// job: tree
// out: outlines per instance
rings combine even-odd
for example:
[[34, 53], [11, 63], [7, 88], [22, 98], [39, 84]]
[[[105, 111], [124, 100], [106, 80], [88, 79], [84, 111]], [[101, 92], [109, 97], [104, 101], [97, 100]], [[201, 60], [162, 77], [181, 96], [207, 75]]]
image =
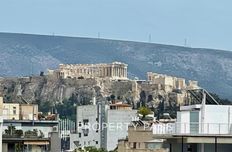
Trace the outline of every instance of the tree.
[[91, 146], [87, 146], [89, 147], [84, 147], [84, 149], [79, 149], [79, 152], [107, 152], [105, 149], [101, 148], [98, 149], [98, 148]]
[[63, 103], [58, 103], [56, 106], [57, 111], [62, 119], [68, 118], [69, 119], [75, 121], [76, 118], [75, 113], [76, 108], [75, 103], [71, 100], [65, 99], [64, 98]]
[[142, 115], [142, 119], [144, 119], [146, 116], [147, 115], [152, 113], [150, 109], [146, 107], [142, 106], [144, 107], [140, 107], [138, 111], [138, 113]]

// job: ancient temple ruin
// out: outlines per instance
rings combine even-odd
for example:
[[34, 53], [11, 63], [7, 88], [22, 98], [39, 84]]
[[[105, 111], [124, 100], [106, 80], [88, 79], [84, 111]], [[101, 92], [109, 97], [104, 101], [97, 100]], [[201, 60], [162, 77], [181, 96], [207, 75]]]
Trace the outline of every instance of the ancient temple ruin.
[[60, 64], [58, 69], [54, 70], [50, 70], [49, 69], [48, 74], [55, 74], [60, 77], [63, 78], [107, 78], [119, 80], [124, 80], [128, 79], [127, 76], [127, 66], [129, 65], [119, 62], [111, 62], [113, 63], [109, 63], [89, 64]]

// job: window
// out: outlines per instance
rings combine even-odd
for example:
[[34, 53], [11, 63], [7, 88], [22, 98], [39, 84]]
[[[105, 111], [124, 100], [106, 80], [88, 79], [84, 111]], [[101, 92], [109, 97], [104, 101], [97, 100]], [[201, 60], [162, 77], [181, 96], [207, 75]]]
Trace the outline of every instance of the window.
[[13, 107], [13, 113], [15, 116], [16, 112], [16, 107]]
[[81, 138], [81, 133], [79, 133], [79, 138]]
[[96, 141], [96, 144], [98, 144], [98, 141]]
[[84, 136], [88, 136], [89, 130], [90, 129], [83, 129], [83, 132]]
[[81, 127], [81, 122], [80, 123], [79, 121], [78, 126]]
[[110, 106], [111, 111], [112, 110], [116, 109], [116, 106]]
[[83, 119], [83, 123], [84, 125], [88, 125], [89, 120], [87, 119]]

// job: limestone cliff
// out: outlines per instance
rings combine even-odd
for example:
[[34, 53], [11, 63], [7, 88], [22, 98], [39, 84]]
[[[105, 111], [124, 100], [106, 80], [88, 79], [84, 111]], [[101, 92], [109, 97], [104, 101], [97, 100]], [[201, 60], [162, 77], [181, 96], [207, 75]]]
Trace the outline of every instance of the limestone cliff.
[[152, 107], [157, 107], [160, 100], [160, 95], [165, 101], [169, 93], [159, 89], [154, 85], [142, 82], [137, 82], [132, 80], [118, 81], [113, 81], [106, 79], [59, 79], [53, 76], [35, 76], [31, 77], [9, 78], [0, 78], [0, 92], [3, 96], [5, 102], [20, 102], [39, 103], [48, 101], [54, 104], [65, 101], [63, 100], [72, 98], [74, 100], [79, 104], [88, 104], [95, 96], [97, 101], [103, 101], [108, 99], [112, 95], [114, 95], [116, 99], [126, 102], [135, 106], [139, 104], [146, 104]]

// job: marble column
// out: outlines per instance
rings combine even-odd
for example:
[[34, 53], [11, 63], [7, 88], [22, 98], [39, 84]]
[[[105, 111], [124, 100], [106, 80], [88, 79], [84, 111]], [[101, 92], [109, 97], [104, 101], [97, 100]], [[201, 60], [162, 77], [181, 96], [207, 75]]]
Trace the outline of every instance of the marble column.
[[104, 74], [104, 69], [105, 68], [101, 67], [101, 78]]
[[126, 79], [127, 75], [127, 70], [128, 69], [124, 68], [124, 76]]
[[105, 66], [104, 69], [104, 78], [107, 74], [107, 70]]
[[118, 67], [119, 73], [118, 77], [119, 76], [120, 78], [120, 72], [121, 74], [120, 70], [120, 67]]
[[115, 67], [115, 76], [117, 76], [117, 67]]
[[113, 77], [113, 67], [111, 67], [111, 77]]
[[110, 77], [114, 76], [112, 74], [112, 67], [110, 67]]
[[119, 77], [121, 77], [121, 67], [119, 67]]
[[105, 70], [106, 68], [106, 75], [104, 76], [108, 76], [108, 68], [106, 66]]

